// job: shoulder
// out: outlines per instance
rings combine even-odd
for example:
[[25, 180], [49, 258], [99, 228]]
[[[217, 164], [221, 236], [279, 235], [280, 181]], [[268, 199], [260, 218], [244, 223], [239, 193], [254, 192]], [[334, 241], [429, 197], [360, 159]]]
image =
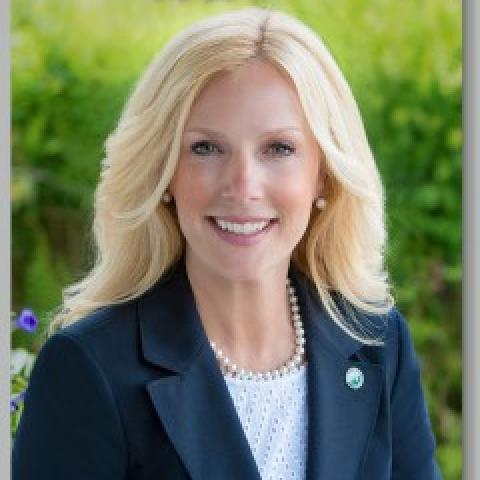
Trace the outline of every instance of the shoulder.
[[[111, 373], [119, 368], [126, 368], [128, 364], [133, 365], [132, 360], [138, 359], [138, 326], [135, 300], [131, 302], [103, 307], [90, 313], [84, 317], [67, 326], [63, 327], [47, 338], [38, 355], [37, 362], [45, 362], [51, 364], [58, 362], [60, 367], [64, 359], [70, 359], [69, 369], [80, 368], [81, 364], [86, 362], [99, 371], [109, 377]], [[117, 359], [112, 363], [112, 358]]]
[[124, 303], [105, 306], [93, 311], [82, 318], [58, 330], [59, 333], [81, 340], [88, 338], [93, 338], [104, 335], [109, 334], [113, 331], [117, 332], [126, 329], [131, 328], [131, 324], [135, 322], [137, 306], [136, 307], [137, 300]]
[[47, 341], [57, 336], [68, 337], [89, 350], [117, 350], [120, 348], [125, 348], [138, 334], [138, 303], [143, 295], [135, 299], [123, 303], [108, 305], [97, 309], [68, 325], [63, 327], [55, 332]]
[[386, 372], [390, 389], [393, 394], [400, 384], [407, 384], [418, 379], [420, 374], [420, 363], [417, 356], [412, 335], [406, 320], [397, 308], [393, 307], [389, 313], [387, 327], [387, 333], [385, 337], [384, 344], [387, 371]]

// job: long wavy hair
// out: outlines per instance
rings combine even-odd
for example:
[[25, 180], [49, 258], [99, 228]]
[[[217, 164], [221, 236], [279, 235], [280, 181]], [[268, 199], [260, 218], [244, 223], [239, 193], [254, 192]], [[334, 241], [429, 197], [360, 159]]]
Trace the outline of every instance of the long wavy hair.
[[106, 139], [106, 151], [95, 196], [93, 229], [96, 255], [93, 267], [82, 280], [64, 289], [63, 304], [50, 324], [50, 333], [83, 317], [97, 308], [132, 300], [148, 290], [184, 254], [185, 242], [173, 207], [161, 201], [176, 168], [184, 126], [194, 101], [210, 79], [219, 72], [232, 71], [254, 58], [260, 58], [282, 69], [293, 81], [308, 123], [324, 155], [327, 173], [324, 191], [328, 204], [325, 210], [313, 209], [307, 230], [292, 254], [292, 261], [313, 283], [332, 320], [350, 335], [366, 343], [381, 343], [355, 315], [341, 314], [336, 297], [341, 298], [357, 312], [386, 314], [393, 304], [384, 263], [384, 248], [386, 240], [383, 187], [353, 95], [337, 64], [320, 38], [304, 24], [282, 12], [252, 7], [210, 17], [195, 24], [174, 37], [151, 63], [129, 97], [116, 128]]

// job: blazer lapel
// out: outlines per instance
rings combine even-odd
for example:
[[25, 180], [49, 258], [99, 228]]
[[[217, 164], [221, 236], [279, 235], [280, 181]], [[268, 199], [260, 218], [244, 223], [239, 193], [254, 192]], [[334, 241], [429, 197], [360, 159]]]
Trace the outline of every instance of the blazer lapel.
[[[308, 392], [309, 430], [306, 480], [326, 479], [331, 480], [358, 479], [363, 459], [366, 453], [370, 436], [376, 421], [383, 382], [383, 368], [368, 361], [359, 361], [357, 353], [364, 345], [346, 334], [329, 318], [317, 295], [312, 293], [305, 277], [298, 275], [294, 275], [301, 310], [304, 318], [308, 367]], [[355, 391], [346, 384], [346, 371], [353, 366], [358, 367], [364, 374], [364, 385]]]
[[142, 348], [146, 360], [169, 371], [168, 375], [149, 382], [146, 386], [149, 396], [169, 438], [192, 479], [261, 480], [257, 467], [222, 374], [201, 324], [183, 262], [179, 262], [171, 274], [143, 297], [139, 303], [139, 312]]

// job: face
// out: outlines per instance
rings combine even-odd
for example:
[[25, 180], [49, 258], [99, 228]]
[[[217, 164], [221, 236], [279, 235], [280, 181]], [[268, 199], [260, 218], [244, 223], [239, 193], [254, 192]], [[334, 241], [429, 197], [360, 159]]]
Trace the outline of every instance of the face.
[[284, 74], [265, 61], [255, 60], [233, 72], [223, 73], [211, 80], [203, 90], [193, 105], [183, 133], [182, 148], [176, 171], [170, 185], [170, 191], [174, 199], [180, 226], [187, 243], [187, 265], [191, 268], [206, 270], [229, 280], [250, 280], [261, 278], [275, 270], [286, 273], [292, 252], [307, 228], [313, 202], [322, 190], [320, 151], [306, 121], [294, 86]]

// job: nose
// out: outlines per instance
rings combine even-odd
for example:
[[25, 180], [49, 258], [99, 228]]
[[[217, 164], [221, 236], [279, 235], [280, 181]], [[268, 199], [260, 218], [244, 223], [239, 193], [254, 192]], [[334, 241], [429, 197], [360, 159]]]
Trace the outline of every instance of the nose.
[[262, 172], [253, 155], [246, 152], [242, 152], [231, 157], [226, 166], [224, 180], [223, 196], [237, 201], [241, 203], [245, 203], [262, 197]]

